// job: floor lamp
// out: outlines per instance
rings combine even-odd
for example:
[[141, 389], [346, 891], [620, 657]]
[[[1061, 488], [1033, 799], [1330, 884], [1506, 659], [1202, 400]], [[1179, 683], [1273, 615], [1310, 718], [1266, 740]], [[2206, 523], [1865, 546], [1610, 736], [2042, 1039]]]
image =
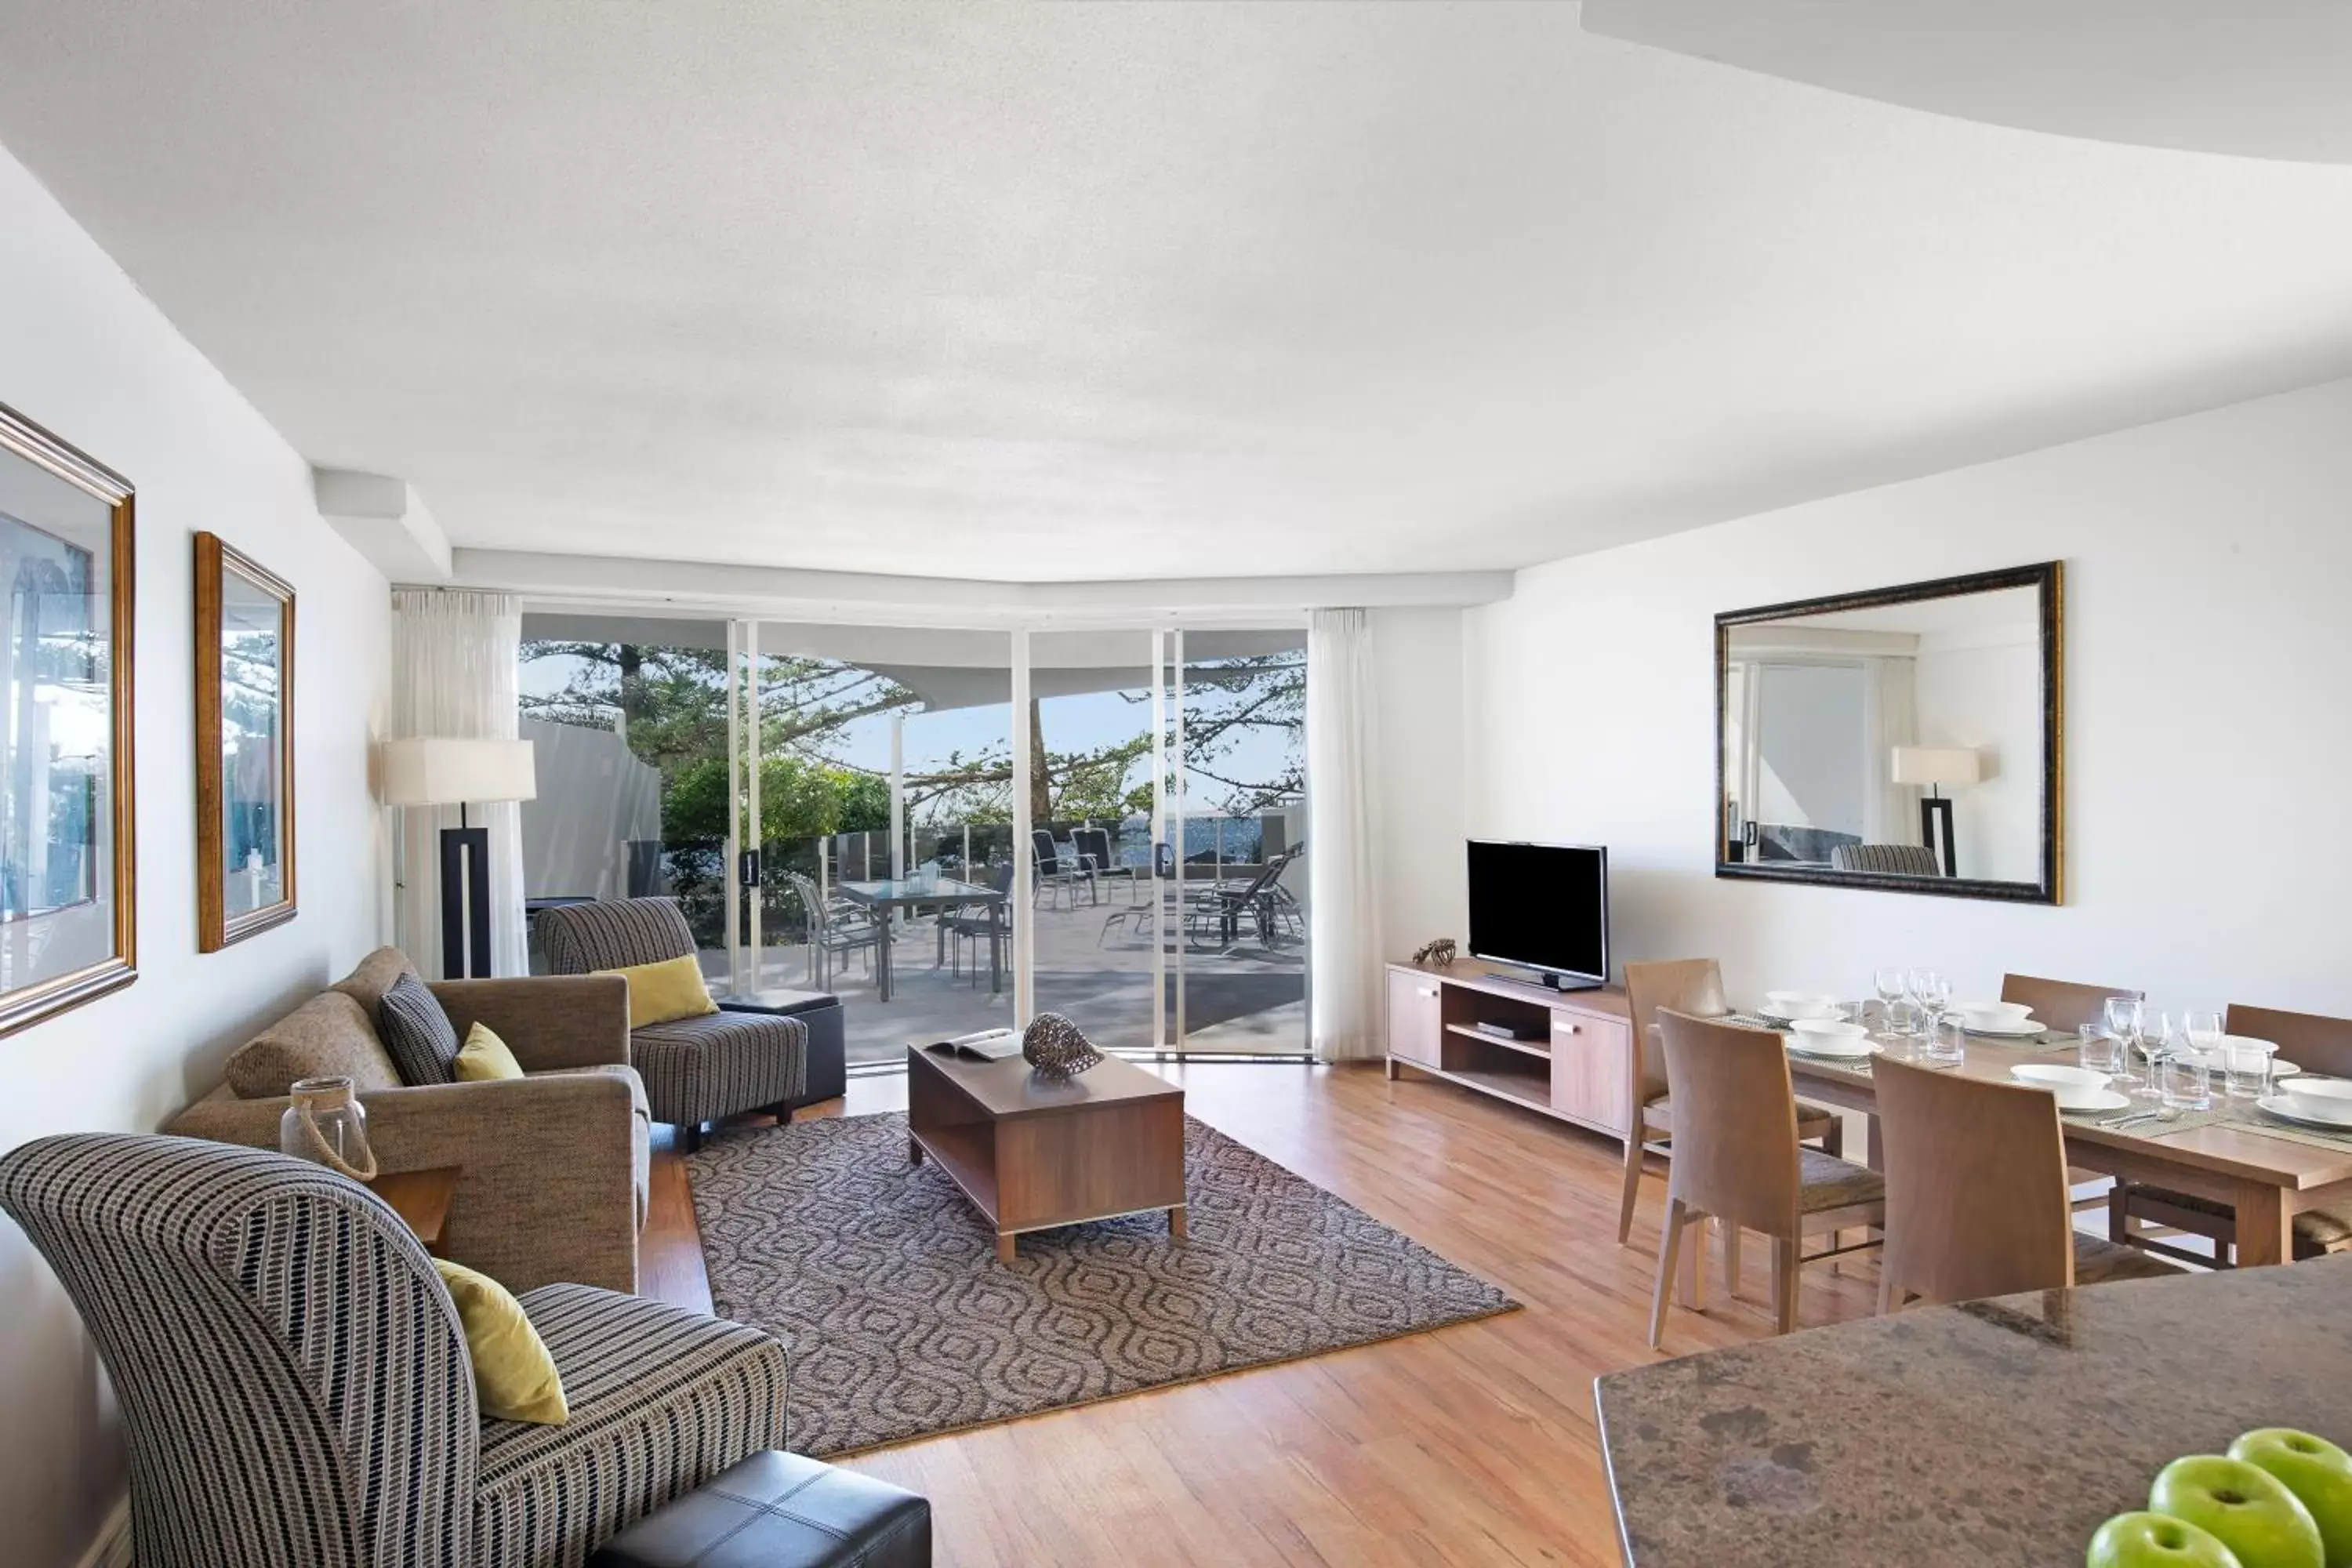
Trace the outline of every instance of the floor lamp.
[[459, 806], [460, 826], [440, 830], [443, 972], [448, 979], [488, 977], [491, 973], [488, 829], [469, 824], [469, 804], [528, 800], [536, 797], [533, 745], [530, 741], [421, 737], [387, 742], [382, 751], [384, 803], [395, 806]]
[[1895, 747], [1892, 753], [1892, 783], [1902, 785], [1925, 785], [1928, 793], [1920, 802], [1922, 843], [1932, 849], [1940, 846], [1940, 860], [1945, 877], [1958, 877], [1952, 801], [1939, 793], [1945, 784], [1968, 785], [1979, 782], [1981, 772], [1979, 753], [1968, 748]]

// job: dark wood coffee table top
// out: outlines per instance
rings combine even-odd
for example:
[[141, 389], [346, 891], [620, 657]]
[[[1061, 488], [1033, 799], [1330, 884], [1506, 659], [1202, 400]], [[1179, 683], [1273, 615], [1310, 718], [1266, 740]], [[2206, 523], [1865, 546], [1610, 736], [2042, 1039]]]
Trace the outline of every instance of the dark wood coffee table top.
[[1063, 1080], [1038, 1074], [1024, 1059], [1016, 1057], [992, 1062], [971, 1062], [909, 1046], [909, 1071], [919, 1061], [951, 1082], [992, 1120], [1007, 1121], [1139, 1101], [1182, 1099], [1183, 1089], [1117, 1057], [1106, 1057], [1091, 1068]]

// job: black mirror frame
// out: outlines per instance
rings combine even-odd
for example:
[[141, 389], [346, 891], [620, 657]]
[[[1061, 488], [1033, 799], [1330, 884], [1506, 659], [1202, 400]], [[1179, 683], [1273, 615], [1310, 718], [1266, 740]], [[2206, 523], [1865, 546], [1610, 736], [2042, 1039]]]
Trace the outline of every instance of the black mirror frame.
[[[1881, 589], [1722, 613], [1715, 617], [1715, 793], [1711, 853], [1717, 879], [1783, 882], [2054, 906], [2063, 902], [2063, 562], [2053, 561]], [[2039, 883], [1900, 876], [1876, 872], [1846, 872], [1781, 863], [1727, 860], [1725, 854], [1726, 794], [1726, 710], [1729, 638], [1735, 626], [1799, 616], [1853, 611], [2020, 587], [2037, 589], [2042, 692], [2042, 769], [2041, 808], [2041, 874]]]

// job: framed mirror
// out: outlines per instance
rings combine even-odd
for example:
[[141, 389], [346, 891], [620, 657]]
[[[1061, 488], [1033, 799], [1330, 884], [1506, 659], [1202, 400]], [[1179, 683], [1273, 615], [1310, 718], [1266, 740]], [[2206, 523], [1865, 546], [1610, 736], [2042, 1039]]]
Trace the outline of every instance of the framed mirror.
[[291, 704], [295, 639], [295, 595], [290, 585], [206, 531], [195, 535], [195, 643], [199, 947], [209, 952], [296, 918], [295, 789]]
[[1717, 875], [1722, 878], [1815, 882], [1938, 895], [2055, 904], [2063, 900], [2063, 563], [2052, 563], [1724, 614], [1716, 618], [1717, 731]]
[[0, 636], [0, 1033], [12, 1032], [124, 985], [136, 978], [132, 679], [134, 499], [130, 482], [0, 405], [0, 580], [6, 584], [6, 624]]

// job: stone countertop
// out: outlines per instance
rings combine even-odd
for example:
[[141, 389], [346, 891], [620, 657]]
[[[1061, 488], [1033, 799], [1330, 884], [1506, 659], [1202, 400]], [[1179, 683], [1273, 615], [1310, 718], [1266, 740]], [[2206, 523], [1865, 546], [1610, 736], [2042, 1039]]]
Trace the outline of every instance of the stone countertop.
[[2113, 1513], [2143, 1507], [2155, 1473], [2179, 1455], [2221, 1451], [2239, 1433], [2262, 1425], [2304, 1428], [2352, 1447], [2352, 1255], [2284, 1267], [2029, 1294], [1826, 1327], [1606, 1375], [1595, 1383], [1604, 1448], [1627, 1561], [1634, 1568], [1885, 1568], [1885, 1564], [2077, 1564], [2096, 1526]]

